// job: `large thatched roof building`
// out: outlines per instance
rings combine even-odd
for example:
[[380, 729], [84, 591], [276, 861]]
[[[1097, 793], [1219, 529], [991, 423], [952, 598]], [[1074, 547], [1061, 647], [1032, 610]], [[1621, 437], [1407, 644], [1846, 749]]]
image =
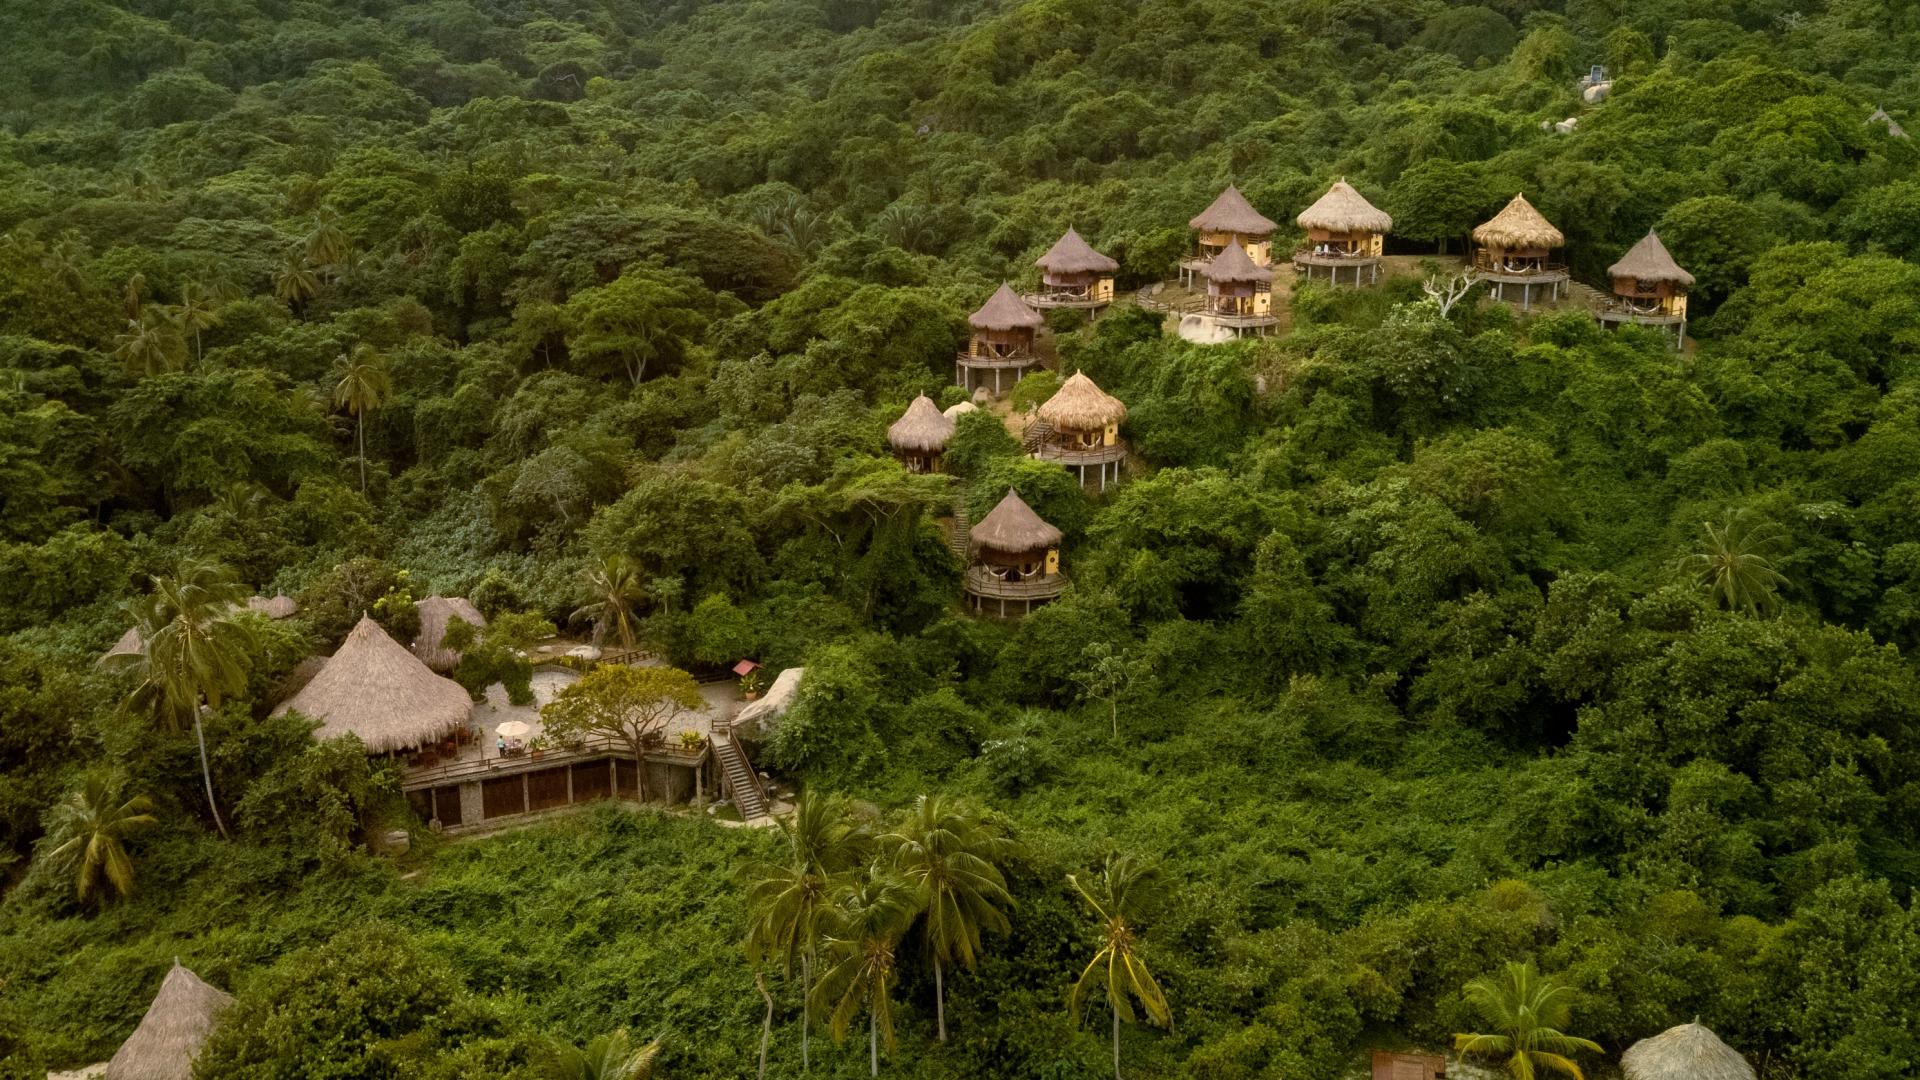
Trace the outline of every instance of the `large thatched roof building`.
[[1679, 266], [1654, 231], [1650, 231], [1618, 261], [1610, 267], [1608, 273], [1617, 283], [1622, 279], [1650, 284], [1666, 284], [1684, 288], [1689, 287], [1696, 281], [1693, 275]]
[[1499, 250], [1518, 251], [1539, 249], [1550, 250], [1565, 246], [1564, 234], [1548, 221], [1521, 193], [1517, 193], [1501, 211], [1488, 221], [1474, 228], [1472, 235], [1476, 243]]
[[1126, 407], [1119, 399], [1103, 391], [1091, 378], [1077, 371], [1038, 409], [1038, 418], [1046, 427], [1032, 455], [1041, 460], [1054, 461], [1076, 471], [1084, 487], [1093, 478], [1103, 491], [1109, 480], [1117, 481], [1127, 452], [1117, 433], [1126, 416]]
[[1062, 593], [1066, 580], [1059, 570], [1059, 547], [1063, 533], [1039, 517], [1011, 487], [1005, 497], [968, 532], [973, 554], [962, 586], [976, 612], [1022, 614]]
[[[971, 393], [988, 386], [996, 396], [1017, 382], [1027, 369], [1039, 363], [1033, 348], [1036, 331], [1045, 324], [1042, 317], [1004, 282], [981, 307], [969, 316], [970, 336], [967, 350], [959, 354], [956, 363], [956, 383]], [[1013, 378], [1004, 377], [1009, 371]]]
[[901, 416], [888, 429], [888, 442], [897, 457], [913, 472], [938, 472], [943, 452], [956, 427], [956, 420], [942, 412], [930, 398], [923, 394], [916, 397]]
[[1621, 1064], [1625, 1080], [1755, 1080], [1755, 1070], [1743, 1057], [1697, 1021], [1677, 1026], [1657, 1035], [1637, 1042], [1622, 1055]]
[[1493, 219], [1476, 227], [1471, 234], [1476, 244], [1474, 266], [1497, 300], [1508, 300], [1513, 286], [1519, 286], [1523, 308], [1529, 308], [1536, 293], [1545, 294], [1545, 298], [1558, 299], [1570, 279], [1565, 266], [1551, 262], [1551, 252], [1564, 246], [1565, 236], [1523, 197], [1519, 192]]
[[1115, 260], [1097, 251], [1071, 227], [1034, 263], [1041, 271], [1041, 289], [1023, 299], [1035, 308], [1076, 308], [1096, 311], [1112, 301], [1114, 292], [1114, 275], [1120, 267]]
[[1189, 221], [1189, 227], [1203, 234], [1233, 234], [1243, 238], [1270, 236], [1277, 228], [1277, 223], [1257, 212], [1236, 186], [1229, 184], [1208, 207]]
[[206, 983], [176, 960], [140, 1023], [107, 1064], [103, 1077], [107, 1080], [191, 1080], [193, 1061], [212, 1031], [221, 1013], [233, 1003], [232, 996]]
[[970, 529], [969, 536], [974, 546], [980, 550], [1016, 555], [1057, 547], [1064, 536], [1059, 529], [1046, 522], [1020, 497], [1015, 489], [1010, 488], [1002, 500], [984, 517]]
[[984, 304], [969, 316], [969, 325], [976, 330], [1005, 332], [1023, 329], [1030, 330], [1039, 328], [1044, 322], [1041, 315], [1026, 305], [1007, 283], [1003, 282]]
[[1350, 271], [1347, 280], [1354, 285], [1377, 282], [1379, 261], [1384, 251], [1384, 236], [1392, 230], [1392, 217], [1369, 202], [1343, 178], [1298, 216], [1296, 222], [1306, 232], [1306, 242], [1294, 255], [1295, 270], [1311, 280], [1317, 274], [1335, 285], [1342, 281], [1342, 270]]
[[1660, 327], [1672, 334], [1675, 348], [1684, 348], [1688, 297], [1695, 276], [1679, 266], [1655, 233], [1651, 230], [1609, 269], [1614, 292], [1594, 313], [1604, 327], [1628, 322]]
[[459, 665], [460, 653], [446, 646], [445, 637], [452, 620], [458, 618], [477, 630], [485, 629], [487, 621], [482, 613], [465, 597], [444, 597], [435, 595], [417, 602], [416, 607], [420, 621], [420, 627], [413, 645], [414, 654], [435, 671], [449, 672]]
[[317, 675], [292, 697], [275, 708], [275, 716], [292, 710], [322, 722], [315, 738], [325, 739], [353, 733], [373, 752], [400, 751], [436, 742], [469, 722], [472, 704], [467, 692], [456, 683], [434, 672], [369, 617], [363, 617]]
[[1334, 183], [1322, 196], [1297, 216], [1296, 223], [1311, 234], [1316, 230], [1340, 234], [1385, 234], [1391, 231], [1393, 223], [1390, 215], [1374, 206], [1343, 178]]
[[1038, 410], [1039, 418], [1058, 431], [1098, 433], [1123, 421], [1126, 415], [1126, 408], [1123, 402], [1100, 389], [1094, 381], [1083, 373], [1076, 371]]

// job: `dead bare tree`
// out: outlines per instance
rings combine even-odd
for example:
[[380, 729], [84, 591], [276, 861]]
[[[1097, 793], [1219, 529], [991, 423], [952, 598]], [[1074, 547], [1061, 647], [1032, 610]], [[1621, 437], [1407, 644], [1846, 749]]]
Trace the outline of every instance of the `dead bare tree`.
[[1423, 292], [1437, 301], [1442, 317], [1447, 316], [1455, 305], [1469, 293], [1479, 280], [1477, 272], [1469, 267], [1450, 278], [1443, 279], [1439, 274], [1430, 275], [1422, 284]]

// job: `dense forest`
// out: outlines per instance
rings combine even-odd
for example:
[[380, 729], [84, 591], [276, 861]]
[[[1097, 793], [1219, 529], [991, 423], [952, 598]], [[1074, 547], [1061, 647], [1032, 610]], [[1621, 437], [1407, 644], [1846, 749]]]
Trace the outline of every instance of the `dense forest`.
[[[748, 942], [752, 867], [778, 863], [790, 833], [610, 807], [471, 841], [424, 832], [400, 859], [368, 853], [367, 837], [407, 818], [392, 769], [271, 709], [299, 661], [335, 648], [365, 610], [400, 633], [417, 597], [461, 594], [507, 626], [572, 628], [609, 564], [631, 571], [641, 638], [683, 667], [747, 656], [808, 673], [762, 764], [907, 836], [922, 794], [969, 809], [1006, 890], [972, 963], [934, 973], [935, 932], [898, 935], [885, 1075], [1086, 1078], [1111, 1072], [1107, 1002], [1069, 993], [1113, 937], [1100, 923], [1118, 867], [1152, 867], [1160, 894], [1127, 939], [1164, 989], [1170, 1025], [1136, 1004], [1118, 1035], [1128, 1076], [1339, 1077], [1374, 1047], [1440, 1047], [1478, 1023], [1466, 986], [1519, 960], [1572, 989], [1570, 1031], [1605, 1048], [1579, 1057], [1598, 1076], [1634, 1041], [1697, 1016], [1771, 1079], [1892, 1080], [1920, 1059], [1920, 146], [1920, 5], [1859, 0], [1485, 0], [432, 0], [53, 0], [0, 6], [0, 1077], [35, 1077], [110, 1057], [176, 958], [238, 999], [199, 1076], [545, 1076], [554, 1051], [627, 1028], [667, 1078], [752, 1076], [771, 1014], [770, 1076], [802, 1075], [802, 986]], [[1031, 458], [988, 412], [962, 417], [945, 478], [910, 475], [886, 452], [885, 429], [920, 392], [946, 407], [968, 313], [1072, 226], [1119, 262], [1122, 291], [1167, 278], [1192, 238], [1185, 223], [1230, 181], [1282, 225], [1341, 176], [1396, 218], [1391, 252], [1440, 255], [1520, 190], [1565, 232], [1572, 273], [1591, 282], [1651, 227], [1697, 279], [1687, 352], [1653, 332], [1473, 298], [1443, 313], [1406, 274], [1367, 290], [1296, 287], [1284, 336], [1189, 345], [1138, 308], [1048, 317], [1061, 375], [1080, 369], [1126, 403], [1135, 468], [1105, 493]], [[296, 597], [295, 619], [258, 618], [202, 725], [169, 722], [99, 658], [165, 591], [209, 573], [242, 592]], [[955, 484], [978, 517], [1011, 486], [1063, 533], [1068, 595], [1017, 622], [968, 617], [946, 535]], [[124, 841], [131, 890], [73, 888], [76, 819], [151, 818]], [[826, 1009], [808, 1021], [813, 1075], [867, 1074], [867, 1020], [839, 1047]], [[1606, 101], [1585, 103], [1575, 81], [1598, 63], [1615, 78]]]

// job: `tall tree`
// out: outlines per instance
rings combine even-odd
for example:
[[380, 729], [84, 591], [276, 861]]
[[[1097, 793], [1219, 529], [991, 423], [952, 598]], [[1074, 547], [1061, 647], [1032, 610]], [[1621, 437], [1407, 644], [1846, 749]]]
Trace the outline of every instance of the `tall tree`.
[[896, 948], [918, 909], [916, 889], [883, 864], [876, 864], [864, 875], [839, 889], [827, 918], [831, 928], [825, 940], [827, 967], [809, 999], [810, 1007], [829, 1013], [829, 1032], [836, 1042], [844, 1042], [855, 1019], [864, 1011], [869, 1021], [870, 1075], [878, 1076], [879, 1046], [884, 1041], [890, 1054], [895, 1046], [891, 993], [897, 979]]
[[353, 241], [346, 231], [339, 213], [330, 206], [322, 206], [315, 214], [314, 224], [302, 241], [306, 262], [312, 266], [326, 268], [338, 267], [345, 263], [353, 248]]
[[935, 975], [938, 1040], [946, 1042], [944, 1007], [944, 969], [949, 965], [972, 969], [980, 953], [983, 930], [1006, 934], [1010, 927], [1003, 909], [1013, 905], [997, 862], [1011, 854], [1014, 847], [997, 826], [969, 808], [935, 796], [921, 795], [896, 830], [879, 838], [881, 847], [890, 851], [894, 868], [917, 889], [924, 914], [921, 925]]
[[310, 265], [296, 252], [290, 250], [284, 254], [280, 264], [272, 276], [275, 297], [297, 311], [304, 312], [305, 307], [319, 292], [320, 282]]
[[365, 496], [367, 489], [364, 425], [366, 413], [382, 406], [393, 391], [391, 373], [386, 357], [370, 345], [362, 343], [340, 357], [333, 372], [335, 404], [344, 407], [355, 417], [358, 449], [361, 493]]
[[175, 309], [175, 321], [182, 331], [191, 334], [194, 346], [194, 358], [196, 366], [201, 362], [203, 355], [201, 337], [203, 330], [218, 327], [221, 322], [215, 300], [208, 290], [196, 283], [191, 282], [182, 287], [180, 302]]
[[1573, 989], [1538, 975], [1530, 962], [1509, 962], [1498, 977], [1482, 977], [1466, 985], [1465, 996], [1490, 1029], [1486, 1034], [1455, 1034], [1456, 1052], [1504, 1058], [1506, 1070], [1517, 1080], [1532, 1080], [1543, 1070], [1583, 1080], [1583, 1072], [1570, 1056], [1581, 1050], [1598, 1052], [1603, 1049], [1593, 1041], [1564, 1034], [1560, 1029], [1570, 1020]]
[[597, 645], [611, 629], [623, 650], [633, 650], [639, 606], [647, 597], [641, 568], [631, 557], [619, 552], [604, 557], [588, 567], [584, 575], [587, 595], [585, 602], [572, 613], [572, 620], [591, 620]]
[[656, 364], [677, 363], [705, 322], [699, 309], [705, 302], [699, 281], [684, 273], [642, 266], [631, 268], [610, 284], [578, 291], [563, 309], [569, 329], [566, 340], [571, 353], [580, 358], [609, 357], [616, 359], [636, 387]]
[[644, 752], [655, 736], [664, 731], [665, 725], [684, 712], [703, 708], [704, 702], [693, 676], [678, 668], [602, 665], [566, 688], [540, 710], [546, 733], [564, 742], [576, 744], [593, 737], [615, 739], [624, 744], [636, 762], [638, 793], [643, 800], [647, 797]]
[[158, 309], [146, 309], [136, 317], [129, 318], [122, 333], [116, 336], [113, 356], [122, 362], [130, 374], [137, 376], [154, 376], [180, 370], [184, 356], [184, 341], [175, 325]]
[[[1102, 992], [1112, 1015], [1113, 1065], [1116, 1080], [1120, 1080], [1120, 1024], [1137, 1022], [1141, 1012], [1147, 1021], [1161, 1027], [1171, 1027], [1172, 1017], [1167, 998], [1138, 952], [1137, 921], [1157, 898], [1159, 877], [1156, 869], [1126, 856], [1109, 856], [1097, 878], [1085, 885], [1073, 874], [1067, 880], [1090, 908], [1098, 923], [1101, 945], [1072, 988], [1068, 1007], [1078, 1023], [1083, 1016], [1086, 1002], [1096, 987]], [[1132, 1002], [1138, 999], [1141, 1009], [1137, 1014]]]
[[122, 800], [119, 780], [101, 769], [88, 773], [84, 783], [53, 809], [48, 830], [49, 858], [56, 861], [72, 859], [76, 898], [83, 904], [105, 887], [124, 898], [133, 890], [133, 867], [124, 843], [130, 834], [155, 824], [150, 797], [138, 795]]
[[1702, 550], [1679, 560], [1678, 571], [1696, 580], [1721, 606], [1753, 615], [1772, 612], [1778, 605], [1777, 589], [1789, 583], [1768, 556], [1783, 543], [1786, 534], [1771, 522], [1753, 522], [1740, 512], [1730, 512], [1718, 526], [1711, 522], [1702, 523], [1707, 539]]
[[[849, 883], [848, 876], [859, 863], [869, 839], [846, 798], [809, 792], [801, 794], [790, 817], [775, 819], [786, 845], [780, 859], [750, 863], [741, 871], [750, 918], [747, 939], [748, 956], [758, 965], [777, 957], [787, 978], [800, 971], [803, 1003], [810, 999], [823, 925], [836, 890]], [[803, 1070], [810, 1067], [810, 1014], [803, 1008], [802, 1052]]]

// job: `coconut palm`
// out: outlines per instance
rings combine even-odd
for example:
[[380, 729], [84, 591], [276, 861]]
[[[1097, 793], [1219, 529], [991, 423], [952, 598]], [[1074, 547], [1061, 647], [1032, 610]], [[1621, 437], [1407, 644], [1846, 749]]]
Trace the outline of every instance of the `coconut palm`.
[[596, 643], [603, 639], [609, 629], [614, 632], [623, 650], [631, 650], [634, 646], [638, 607], [645, 600], [647, 593], [639, 565], [628, 556], [618, 553], [604, 557], [586, 570], [587, 601], [572, 613], [572, 620], [589, 620], [593, 623]]
[[891, 992], [897, 978], [894, 952], [917, 911], [917, 890], [885, 865], [877, 862], [867, 873], [838, 890], [825, 918], [831, 929], [825, 939], [826, 968], [809, 999], [809, 1007], [829, 1014], [829, 1032], [836, 1042], [844, 1042], [855, 1019], [864, 1011], [869, 1021], [870, 1075], [878, 1076], [879, 1047], [883, 1041], [891, 1054], [894, 1042]]
[[272, 276], [275, 297], [291, 307], [302, 308], [318, 294], [321, 282], [313, 270], [296, 252], [290, 251], [283, 255], [282, 263]]
[[1454, 1041], [1456, 1052], [1504, 1058], [1507, 1071], [1517, 1080], [1533, 1080], [1542, 1070], [1560, 1073], [1575, 1080], [1584, 1080], [1582, 1071], [1569, 1055], [1581, 1050], [1600, 1052], [1602, 1048], [1590, 1040], [1566, 1035], [1559, 1029], [1570, 1020], [1572, 989], [1538, 975], [1531, 963], [1509, 963], [1498, 977], [1484, 977], [1467, 984], [1466, 997], [1491, 1030], [1485, 1034], [1456, 1034]]
[[44, 248], [41, 258], [41, 265], [73, 293], [82, 293], [86, 287], [84, 268], [88, 258], [87, 246], [78, 231], [70, 229], [61, 233], [54, 242]]
[[583, 1049], [565, 1045], [557, 1049], [548, 1061], [547, 1074], [554, 1080], [648, 1080], [655, 1075], [656, 1061], [661, 1049], [660, 1039], [635, 1047], [625, 1028], [592, 1039]]
[[133, 890], [133, 866], [123, 843], [130, 834], [154, 824], [151, 799], [144, 794], [122, 800], [118, 778], [100, 770], [89, 773], [83, 785], [53, 809], [48, 830], [49, 842], [53, 844], [47, 856], [55, 861], [73, 859], [76, 896], [83, 903], [105, 888], [124, 898]]
[[1011, 854], [1014, 845], [990, 822], [965, 807], [935, 796], [921, 795], [898, 829], [878, 839], [882, 849], [890, 851], [894, 868], [919, 891], [925, 917], [921, 924], [935, 976], [938, 1041], [946, 1042], [944, 1014], [944, 970], [948, 965], [972, 969], [980, 952], [982, 931], [1006, 933], [1010, 928], [1003, 908], [1013, 905], [1003, 875], [995, 862]]
[[323, 206], [316, 212], [314, 225], [302, 241], [307, 264], [319, 267], [333, 267], [344, 263], [353, 248], [352, 240], [345, 230], [340, 215], [331, 207]]
[[334, 400], [337, 405], [344, 406], [355, 417], [359, 455], [360, 485], [364, 496], [367, 490], [364, 422], [366, 413], [382, 406], [392, 392], [391, 372], [385, 357], [370, 345], [362, 343], [341, 356], [333, 372], [335, 381]]
[[[800, 969], [803, 1003], [811, 996], [812, 979], [825, 920], [836, 892], [850, 883], [849, 874], [859, 863], [868, 839], [847, 799], [803, 792], [789, 818], [775, 819], [786, 845], [781, 859], [750, 863], [741, 871], [750, 918], [747, 941], [748, 956], [758, 965], [777, 958], [787, 979]], [[803, 1010], [803, 1069], [810, 1067], [810, 1016]]]
[[203, 704], [217, 710], [225, 696], [244, 690], [248, 674], [247, 657], [253, 645], [252, 630], [234, 614], [248, 591], [216, 564], [191, 561], [183, 564], [176, 576], [152, 578], [152, 593], [133, 610], [142, 648], [115, 661], [132, 670], [140, 680], [128, 702], [134, 708], [153, 713], [175, 731], [190, 719], [196, 737], [209, 807], [218, 831], [226, 835], [213, 790], [201, 716]]
[[128, 278], [123, 287], [123, 309], [125, 317], [129, 320], [139, 319], [143, 312], [144, 304], [149, 294], [148, 283], [144, 273], [136, 272]]
[[1724, 608], [1758, 614], [1774, 611], [1778, 603], [1777, 589], [1789, 581], [1777, 571], [1769, 557], [1785, 540], [1785, 532], [1771, 522], [1751, 522], [1742, 511], [1729, 512], [1720, 525], [1702, 523], [1708, 538], [1704, 550], [1681, 559], [1676, 569], [1699, 582]]
[[[1112, 1015], [1113, 1064], [1116, 1080], [1120, 1080], [1120, 1024], [1137, 1022], [1142, 1013], [1147, 1021], [1163, 1028], [1171, 1026], [1171, 1011], [1166, 996], [1138, 952], [1137, 920], [1158, 895], [1159, 877], [1156, 869], [1126, 856], [1109, 856], [1096, 879], [1084, 884], [1073, 874], [1067, 880], [1086, 902], [1099, 924], [1100, 947], [1073, 986], [1068, 1006], [1077, 1023], [1083, 1019], [1085, 1006], [1094, 989], [1101, 991]], [[1138, 999], [1141, 1008], [1137, 1013], [1132, 1002]]]
[[179, 370], [184, 356], [184, 342], [177, 329], [160, 311], [148, 309], [135, 318], [128, 319], [123, 332], [116, 337], [112, 355], [123, 363], [130, 374], [152, 376]]
[[216, 302], [208, 290], [196, 283], [189, 283], [182, 288], [180, 303], [175, 309], [175, 322], [183, 332], [192, 333], [195, 363], [199, 364], [203, 356], [201, 337], [203, 330], [220, 326], [221, 318], [216, 307]]

